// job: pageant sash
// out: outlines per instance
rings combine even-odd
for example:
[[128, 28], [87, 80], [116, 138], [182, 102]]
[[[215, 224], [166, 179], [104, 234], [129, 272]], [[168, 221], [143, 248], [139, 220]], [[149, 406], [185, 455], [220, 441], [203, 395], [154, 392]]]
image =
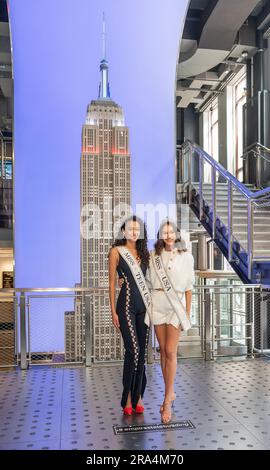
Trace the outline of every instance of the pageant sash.
[[145, 322], [149, 327], [150, 323], [150, 319], [152, 322], [152, 300], [151, 295], [149, 290], [144, 276], [140, 266], [130, 251], [123, 246], [116, 246], [119, 252], [127, 263], [131, 271], [138, 288], [140, 292], [146, 308]]
[[187, 313], [185, 307], [174, 288], [165, 270], [161, 257], [157, 255], [152, 250], [151, 255], [156, 272], [160, 281], [161, 285], [164, 289], [166, 295], [177, 316], [184, 331], [186, 331], [191, 328], [191, 323]]

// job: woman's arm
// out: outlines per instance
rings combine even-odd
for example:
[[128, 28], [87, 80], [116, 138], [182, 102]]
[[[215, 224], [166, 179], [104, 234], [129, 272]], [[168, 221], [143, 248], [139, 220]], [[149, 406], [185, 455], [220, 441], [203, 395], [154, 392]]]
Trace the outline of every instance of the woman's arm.
[[188, 290], [186, 291], [185, 292], [186, 306], [186, 310], [189, 317], [190, 317], [191, 308], [192, 296], [192, 290]]
[[111, 248], [109, 255], [109, 294], [111, 310], [113, 324], [118, 330], [120, 327], [119, 320], [115, 307], [115, 292], [116, 274], [116, 270], [119, 260], [119, 256], [118, 252], [116, 248]]
[[187, 281], [185, 293], [186, 305], [186, 309], [189, 317], [190, 317], [192, 300], [192, 291], [193, 285], [195, 282], [194, 261], [193, 255], [190, 252], [188, 259], [187, 266], [186, 264], [187, 274]]

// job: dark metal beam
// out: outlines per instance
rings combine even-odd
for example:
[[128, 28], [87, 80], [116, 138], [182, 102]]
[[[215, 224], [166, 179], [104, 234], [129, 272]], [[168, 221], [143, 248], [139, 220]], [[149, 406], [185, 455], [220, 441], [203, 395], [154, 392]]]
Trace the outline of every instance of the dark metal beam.
[[257, 29], [264, 29], [269, 21], [270, 21], [270, 2], [268, 1], [263, 9], [257, 18]]

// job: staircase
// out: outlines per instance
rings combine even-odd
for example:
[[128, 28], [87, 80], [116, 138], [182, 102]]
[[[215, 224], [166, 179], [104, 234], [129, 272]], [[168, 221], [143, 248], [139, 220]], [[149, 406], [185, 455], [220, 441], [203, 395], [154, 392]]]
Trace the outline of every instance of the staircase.
[[[190, 174], [188, 174], [184, 185], [186, 201], [200, 223], [213, 239], [242, 281], [246, 283], [254, 283], [270, 284], [270, 188], [259, 190], [253, 185], [245, 185], [239, 181], [202, 149], [197, 145], [187, 141], [183, 146], [182, 159], [189, 159], [184, 163]], [[199, 175], [196, 182], [192, 181], [192, 174], [195, 170], [191, 168], [196, 164]]]
[[[254, 239], [253, 252], [255, 257], [266, 256], [270, 258], [270, 206], [254, 212]], [[241, 243], [244, 248], [247, 248], [248, 241], [247, 234], [247, 213], [248, 209], [247, 204], [247, 200], [243, 195], [235, 193], [233, 196], [233, 201], [234, 219], [233, 223], [234, 229], [234, 235], [237, 240], [241, 240]], [[217, 215], [222, 224], [226, 227], [228, 226], [228, 185], [225, 183], [216, 183], [216, 202], [218, 209]], [[212, 189], [210, 184], [204, 184], [203, 187], [204, 201], [211, 204]], [[245, 187], [255, 192], [256, 188], [252, 185], [245, 185]], [[198, 195], [199, 192], [199, 185], [195, 183], [193, 187]], [[225, 229], [222, 233], [226, 234]], [[267, 219], [269, 223], [267, 224]]]

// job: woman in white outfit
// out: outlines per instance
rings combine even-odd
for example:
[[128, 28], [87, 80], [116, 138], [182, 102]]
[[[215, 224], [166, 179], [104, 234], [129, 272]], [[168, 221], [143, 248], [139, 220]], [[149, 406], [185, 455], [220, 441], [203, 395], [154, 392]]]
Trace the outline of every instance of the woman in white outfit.
[[[192, 293], [192, 289], [194, 282], [194, 259], [191, 253], [187, 252], [185, 242], [181, 238], [180, 233], [175, 225], [172, 221], [167, 220], [161, 224], [157, 237], [154, 250], [150, 251], [150, 263], [146, 275], [146, 279], [151, 290], [153, 310], [152, 311], [152, 318], [160, 349], [160, 355], [161, 365], [165, 386], [165, 394], [163, 404], [160, 409], [162, 422], [167, 423], [171, 420], [171, 406], [176, 396], [174, 392], [174, 383], [177, 365], [177, 346], [180, 338], [181, 330], [186, 330], [191, 326], [189, 320], [191, 307]], [[161, 259], [162, 262], [163, 276], [157, 271], [155, 264]], [[185, 317], [186, 321], [181, 321], [181, 315]]]

